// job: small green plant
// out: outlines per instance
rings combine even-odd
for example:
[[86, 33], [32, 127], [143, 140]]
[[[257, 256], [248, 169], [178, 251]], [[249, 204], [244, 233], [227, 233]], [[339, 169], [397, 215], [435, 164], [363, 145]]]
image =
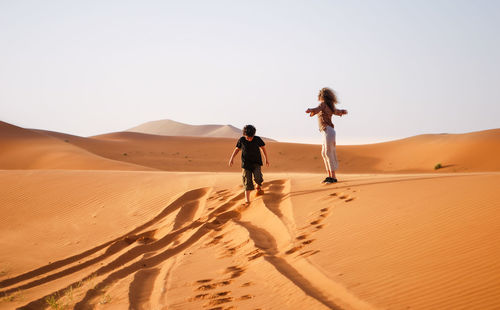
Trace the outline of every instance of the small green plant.
[[441, 164], [442, 163], [437, 163], [434, 168], [436, 170], [443, 168]]
[[45, 298], [46, 303], [50, 306], [51, 309], [58, 309], [56, 310], [62, 309], [62, 306], [59, 301], [59, 297], [58, 293], [56, 293], [54, 294], [49, 296]]
[[111, 296], [108, 294], [106, 294], [102, 296], [99, 302], [101, 304], [106, 304], [110, 302], [111, 300]]
[[[74, 296], [74, 290], [73, 286], [71, 286], [65, 290], [63, 296], [60, 296], [58, 292], [55, 293], [45, 298], [46, 303], [50, 306], [51, 309], [61, 310], [65, 309], [69, 309], [71, 304], [73, 303]], [[78, 288], [78, 283], [76, 287]]]

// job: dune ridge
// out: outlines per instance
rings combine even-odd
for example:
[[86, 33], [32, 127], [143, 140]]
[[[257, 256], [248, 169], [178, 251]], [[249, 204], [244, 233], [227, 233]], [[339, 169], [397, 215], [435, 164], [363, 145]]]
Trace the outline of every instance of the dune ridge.
[[[115, 163], [112, 169], [133, 170], [193, 171], [230, 172], [235, 170], [227, 166], [227, 160], [236, 143], [236, 139], [226, 138], [163, 136], [129, 132], [110, 133], [88, 138], [41, 130], [31, 130], [15, 127], [18, 133], [15, 139], [6, 139], [12, 129], [5, 122], [0, 129], [2, 152], [0, 152], [0, 168], [9, 169], [79, 169], [79, 165], [87, 169], [98, 169], [110, 166], [103, 161], [111, 160]], [[369, 173], [460, 172], [500, 171], [500, 161], [496, 155], [500, 150], [500, 128], [464, 134], [446, 134], [422, 135], [394, 141], [367, 145], [338, 145], [339, 171], [343, 173]], [[320, 154], [321, 146], [291, 143], [267, 142], [271, 163], [270, 172], [294, 172], [323, 173], [324, 165]], [[69, 164], [60, 159], [69, 157], [64, 154], [81, 154], [73, 160], [68, 160]], [[442, 169], [434, 170], [437, 164], [441, 164]], [[33, 136], [42, 137], [47, 139], [32, 139]], [[239, 166], [239, 158], [236, 158], [235, 166]]]
[[214, 137], [237, 138], [241, 137], [241, 130], [231, 125], [190, 125], [167, 119], [162, 120], [152, 121], [130, 128], [125, 131], [149, 134], [171, 136], [183, 136]]

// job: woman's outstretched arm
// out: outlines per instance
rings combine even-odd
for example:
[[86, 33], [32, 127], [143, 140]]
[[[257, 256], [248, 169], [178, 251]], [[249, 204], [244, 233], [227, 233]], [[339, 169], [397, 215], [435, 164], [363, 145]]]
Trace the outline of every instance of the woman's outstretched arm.
[[334, 113], [332, 114], [339, 116], [340, 116], [344, 115], [348, 113], [348, 111], [344, 109], [335, 109]]
[[314, 108], [308, 108], [305, 112], [309, 114], [310, 114], [311, 117], [315, 115], [321, 111], [323, 107], [320, 105], [324, 104], [322, 102], [321, 104]]

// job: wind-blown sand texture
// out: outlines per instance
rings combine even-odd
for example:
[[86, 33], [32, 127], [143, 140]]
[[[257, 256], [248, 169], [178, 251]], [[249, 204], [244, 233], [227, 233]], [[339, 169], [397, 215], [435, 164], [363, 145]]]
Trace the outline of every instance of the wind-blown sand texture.
[[[57, 133], [24, 129], [3, 123], [0, 134], [0, 169], [0, 235], [0, 309], [51, 309], [49, 305], [80, 309], [498, 309], [500, 285], [500, 177], [493, 158], [491, 172], [395, 174], [339, 174], [340, 183], [329, 185], [318, 184], [324, 176], [318, 173], [274, 172], [264, 169], [264, 196], [253, 196], [250, 206], [244, 206], [240, 172], [218, 172], [217, 158], [198, 159], [216, 172], [171, 172], [159, 170], [175, 157], [161, 157], [161, 141], [170, 153], [172, 145], [190, 144], [180, 151], [194, 155], [204, 145], [192, 146], [196, 138], [159, 137], [134, 133], [120, 133], [91, 138], [84, 138]], [[284, 170], [295, 165], [288, 157], [320, 155], [318, 146], [270, 143], [271, 157]], [[467, 154], [449, 154], [458, 169], [481, 170], [487, 166], [475, 165]], [[225, 164], [233, 146], [233, 140], [218, 139], [219, 147], [230, 146], [218, 158]], [[486, 145], [499, 131], [486, 131], [482, 139], [470, 139], [473, 146]], [[64, 166], [54, 166], [60, 159], [50, 157], [53, 145], [64, 153]], [[352, 152], [364, 147], [381, 150], [384, 144], [346, 147]], [[46, 159], [30, 167], [30, 156], [41, 156]], [[294, 147], [312, 154], [280, 153]], [[205, 149], [206, 156], [219, 156], [218, 149]], [[466, 135], [453, 138], [465, 148]], [[145, 154], [134, 159], [134, 150]], [[422, 136], [408, 139], [416, 144]], [[118, 157], [125, 150], [133, 155]], [[365, 151], [364, 156], [378, 156]], [[381, 166], [366, 163], [374, 169]], [[491, 142], [491, 150], [499, 145]]]

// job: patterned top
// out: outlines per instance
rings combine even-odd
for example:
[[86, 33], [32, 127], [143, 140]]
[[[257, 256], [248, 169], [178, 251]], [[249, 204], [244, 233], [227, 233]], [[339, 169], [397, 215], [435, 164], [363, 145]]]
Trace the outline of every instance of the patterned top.
[[318, 118], [318, 123], [320, 132], [321, 131], [325, 131], [326, 127], [329, 126], [333, 128], [334, 128], [334, 126], [331, 119], [334, 112], [328, 106], [328, 105], [323, 102], [322, 102], [315, 108], [309, 109], [315, 114], [317, 114]]

